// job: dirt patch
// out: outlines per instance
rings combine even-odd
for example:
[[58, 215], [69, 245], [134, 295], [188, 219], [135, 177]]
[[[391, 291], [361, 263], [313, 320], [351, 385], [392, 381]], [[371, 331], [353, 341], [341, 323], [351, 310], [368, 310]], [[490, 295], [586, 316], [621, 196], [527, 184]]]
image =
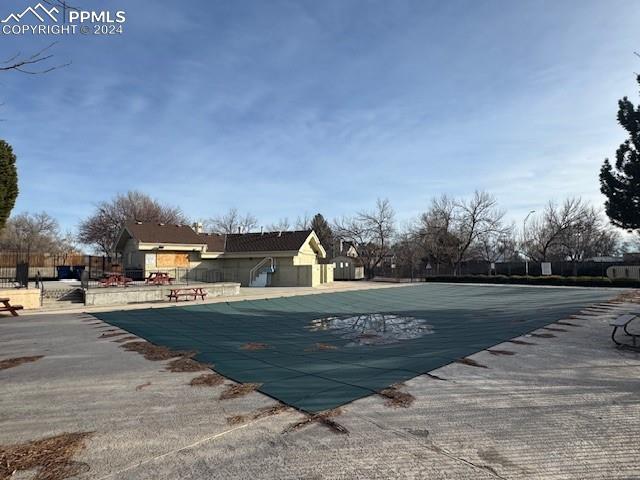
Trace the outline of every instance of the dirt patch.
[[221, 394], [219, 398], [220, 400], [224, 400], [236, 398], [244, 396], [258, 389], [263, 384], [255, 383], [247, 383], [241, 384], [229, 385]]
[[198, 376], [194, 378], [190, 381], [189, 385], [194, 386], [198, 386], [211, 387], [219, 385], [224, 382], [224, 377], [216, 373], [211, 373], [209, 374], [205, 374]]
[[492, 355], [501, 356], [501, 355], [508, 356], [515, 355], [515, 352], [506, 350], [491, 349], [487, 351]]
[[456, 363], [460, 363], [465, 365], [472, 366], [480, 368], [488, 368], [488, 367], [482, 364], [481, 364], [474, 360], [467, 357], [462, 357], [464, 358], [456, 359], [455, 361]]
[[269, 407], [264, 407], [257, 410], [248, 414], [242, 415], [237, 415], [227, 418], [227, 423], [230, 425], [237, 425], [245, 423], [266, 417], [276, 415], [288, 409], [288, 407], [284, 405], [277, 405]]
[[121, 338], [114, 340], [113, 341], [113, 342], [120, 343], [127, 342], [132, 340], [136, 340], [139, 338], [135, 336], [128, 336], [126, 337]]
[[120, 347], [128, 351], [133, 351], [142, 354], [146, 360], [157, 361], [167, 360], [178, 357], [188, 356], [192, 356], [194, 352], [185, 352], [173, 351], [166, 347], [162, 346], [158, 346], [145, 341], [139, 341], [135, 342], [131, 342], [125, 343]]
[[407, 392], [403, 392], [399, 390], [400, 385], [394, 385], [390, 387], [382, 390], [377, 393], [386, 399], [385, 405], [389, 407], [396, 407], [407, 408], [415, 401], [415, 397]]
[[333, 345], [322, 343], [317, 343], [312, 346], [305, 349], [305, 351], [326, 351], [337, 350], [338, 348], [339, 347]]
[[143, 355], [146, 360], [155, 361], [171, 360], [166, 367], [166, 370], [173, 372], [193, 372], [202, 371], [210, 368], [210, 365], [203, 364], [191, 358], [198, 352], [192, 351], [174, 351], [166, 347], [155, 345], [149, 342], [143, 341], [133, 341], [121, 344], [121, 348], [139, 353]]
[[556, 335], [548, 333], [542, 333], [538, 334], [534, 333], [529, 334], [533, 337], [540, 338], [555, 338], [556, 336]]
[[543, 327], [543, 329], [551, 331], [562, 332], [567, 332], [567, 330], [566, 329], [550, 327]]
[[640, 291], [635, 290], [628, 292], [624, 292], [615, 297], [614, 302], [619, 302], [640, 303]]
[[71, 460], [74, 455], [85, 447], [84, 442], [93, 432], [77, 432], [75, 433], [65, 433], [55, 436], [20, 444], [6, 445], [0, 445], [0, 480], [10, 480], [15, 472], [32, 470], [36, 472], [32, 480], [61, 480], [78, 475], [89, 470], [89, 466], [85, 463], [77, 462]]
[[264, 350], [270, 348], [269, 344], [264, 343], [254, 342], [249, 342], [244, 344], [243, 344], [240, 348], [244, 350]]
[[518, 345], [537, 345], [534, 343], [521, 340], [509, 340], [506, 342], [512, 343]]
[[99, 338], [110, 338], [118, 336], [127, 335], [127, 332], [114, 332], [110, 333], [104, 333], [99, 336]]
[[559, 321], [555, 323], [558, 325], [575, 327], [581, 327], [581, 325], [576, 324], [568, 322], [563, 321]]
[[3, 360], [0, 360], [0, 370], [3, 370], [15, 367], [21, 365], [25, 363], [29, 363], [34, 362], [44, 357], [42, 354], [37, 356], [28, 356], [11, 358]]
[[183, 356], [169, 362], [166, 368], [168, 371], [175, 372], [196, 372], [206, 370], [210, 368], [210, 366], [206, 364], [201, 363], [193, 359], [188, 356]]
[[341, 414], [340, 409], [327, 410], [329, 411], [313, 414], [307, 414], [306, 418], [287, 427], [281, 432], [284, 434], [289, 433], [314, 423], [318, 423], [327, 427], [335, 433], [344, 434], [349, 434], [348, 430], [343, 426], [331, 419]]
[[146, 383], [136, 386], [135, 389], [137, 391], [139, 391], [151, 385], [151, 382], [146, 382]]

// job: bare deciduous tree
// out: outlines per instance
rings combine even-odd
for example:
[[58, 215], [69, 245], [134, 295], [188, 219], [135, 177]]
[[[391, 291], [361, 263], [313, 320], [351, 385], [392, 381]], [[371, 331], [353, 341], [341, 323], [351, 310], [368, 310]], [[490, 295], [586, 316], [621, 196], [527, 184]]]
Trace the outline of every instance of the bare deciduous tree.
[[452, 231], [454, 220], [455, 201], [446, 195], [442, 195], [441, 197], [433, 199], [429, 210], [422, 215], [420, 220], [419, 235], [421, 236], [426, 256], [429, 262], [435, 264], [436, 274], [440, 274], [440, 265], [448, 265], [453, 267], [458, 246], [458, 240]]
[[421, 216], [421, 229], [428, 256], [434, 259], [437, 265], [444, 262], [449, 264], [457, 275], [462, 263], [470, 258], [477, 247], [480, 239], [493, 236], [498, 237], [506, 233], [509, 229], [503, 223], [504, 211], [500, 210], [494, 197], [486, 192], [476, 191], [470, 200], [453, 199], [445, 195], [433, 200], [430, 209]]
[[18, 251], [28, 253], [45, 253], [60, 254], [75, 250], [75, 246], [67, 236], [60, 234], [58, 221], [45, 212], [40, 212], [35, 214], [23, 213], [10, 218], [0, 237], [0, 249], [7, 251]]
[[609, 227], [605, 221], [601, 212], [592, 207], [586, 206], [580, 219], [572, 228], [565, 231], [560, 240], [561, 244], [560, 249], [563, 258], [571, 262], [573, 266], [573, 275], [577, 275], [578, 264], [589, 258], [611, 256], [615, 255], [619, 252], [620, 244], [620, 237], [618, 232]]
[[579, 198], [568, 198], [560, 206], [551, 200], [540, 215], [533, 218], [529, 227], [523, 234], [523, 252], [532, 260], [538, 262], [544, 262], [563, 257], [562, 247], [564, 239], [583, 223], [588, 215], [588, 206]]
[[226, 213], [209, 219], [205, 221], [205, 230], [206, 230], [212, 233], [222, 234], [245, 233], [255, 230], [258, 225], [258, 221], [256, 217], [250, 213], [240, 214], [236, 208], [232, 208]]
[[179, 208], [162, 204], [145, 194], [137, 191], [131, 191], [125, 194], [120, 194], [111, 200], [101, 202], [96, 205], [96, 211], [80, 223], [78, 237], [81, 243], [94, 246], [105, 255], [112, 255], [118, 236], [126, 223], [133, 221], [149, 222], [171, 224], [187, 224], [188, 220]]
[[305, 212], [306, 213], [302, 216], [298, 216], [296, 220], [295, 225], [296, 230], [307, 230], [311, 228], [312, 217], [307, 213]]
[[358, 212], [354, 217], [344, 217], [334, 223], [334, 233], [337, 238], [352, 242], [358, 251], [359, 257], [364, 262], [365, 273], [369, 279], [373, 276], [374, 270], [391, 251], [392, 240], [395, 230], [395, 215], [390, 203], [387, 199], [378, 199], [374, 210]]
[[480, 236], [478, 240], [476, 249], [478, 253], [479, 258], [489, 263], [488, 269], [488, 273], [491, 274], [491, 264], [501, 261], [507, 262], [513, 260], [516, 255], [517, 245], [517, 241], [514, 234], [515, 229], [515, 225], [510, 225], [502, 231], [494, 232], [489, 232]]
[[418, 273], [425, 253], [423, 238], [420, 234], [420, 230], [416, 225], [410, 224], [406, 224], [398, 235], [393, 248], [397, 264], [397, 270], [400, 275], [409, 275], [412, 281]]
[[271, 232], [286, 231], [290, 230], [291, 226], [290, 222], [289, 222], [288, 218], [285, 217], [280, 219], [276, 222], [270, 224], [265, 227], [265, 230]]

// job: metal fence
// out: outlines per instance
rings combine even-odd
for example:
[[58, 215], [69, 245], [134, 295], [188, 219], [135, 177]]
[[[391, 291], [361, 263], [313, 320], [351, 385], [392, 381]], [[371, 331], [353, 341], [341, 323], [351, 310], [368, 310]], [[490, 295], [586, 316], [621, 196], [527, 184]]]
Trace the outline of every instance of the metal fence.
[[[494, 275], [519, 276], [527, 275], [537, 277], [542, 275], [542, 264], [538, 262], [498, 262], [494, 263], [481, 261], [472, 261], [461, 264], [457, 272], [452, 265], [445, 264], [422, 264], [418, 266], [398, 265], [387, 265], [375, 269], [375, 275], [380, 277], [397, 278], [422, 278], [430, 276]], [[599, 262], [587, 261], [583, 262], [553, 261], [551, 265], [551, 274], [561, 276], [591, 276], [606, 277], [607, 268], [611, 266], [638, 265], [639, 262]]]
[[0, 252], [0, 282], [11, 283], [8, 279], [16, 279], [16, 264], [23, 262], [28, 263], [28, 279], [34, 281], [38, 276], [44, 280], [79, 279], [83, 271], [87, 271], [91, 279], [99, 279], [106, 273], [120, 268], [120, 259], [113, 257], [85, 255], [72, 255], [18, 252]]
[[165, 285], [185, 285], [201, 283], [214, 283], [224, 281], [223, 272], [219, 270], [215, 270], [200, 268], [195, 268], [191, 269], [185, 268], [156, 269], [152, 271], [140, 269], [127, 269], [105, 272], [101, 278], [91, 278], [86, 270], [81, 276], [81, 287], [89, 289], [97, 288], [118, 287], [155, 287]]

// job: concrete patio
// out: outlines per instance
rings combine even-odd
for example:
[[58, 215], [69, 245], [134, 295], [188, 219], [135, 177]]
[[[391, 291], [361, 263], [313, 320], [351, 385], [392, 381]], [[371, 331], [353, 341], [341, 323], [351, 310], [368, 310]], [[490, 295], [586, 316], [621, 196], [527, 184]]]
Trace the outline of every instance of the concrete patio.
[[[0, 445], [21, 443], [67, 432], [93, 432], [74, 460], [86, 463], [88, 469], [79, 478], [103, 479], [216, 478], [321, 479], [325, 478], [536, 479], [637, 479], [640, 444], [640, 354], [613, 348], [608, 323], [612, 315], [635, 305], [618, 303], [587, 310], [565, 321], [571, 326], [556, 325], [551, 338], [524, 336], [519, 339], [536, 345], [504, 343], [493, 349], [515, 352], [514, 356], [482, 351], [470, 357], [483, 367], [453, 363], [430, 373], [445, 380], [423, 375], [406, 382], [402, 390], [416, 397], [408, 408], [387, 406], [383, 397], [373, 395], [344, 406], [333, 420], [349, 431], [343, 435], [318, 422], [287, 432], [282, 432], [305, 416], [292, 410], [230, 426], [227, 418], [277, 404], [273, 399], [255, 392], [239, 398], [218, 400], [225, 386], [192, 387], [188, 381], [204, 372], [176, 373], [164, 370], [165, 361], [148, 361], [136, 352], [123, 351], [117, 337], [98, 338], [109, 326], [95, 323], [89, 314], [75, 313], [0, 317], [0, 359], [43, 354], [40, 360], [0, 371]], [[11, 478], [31, 478], [24, 471]]]

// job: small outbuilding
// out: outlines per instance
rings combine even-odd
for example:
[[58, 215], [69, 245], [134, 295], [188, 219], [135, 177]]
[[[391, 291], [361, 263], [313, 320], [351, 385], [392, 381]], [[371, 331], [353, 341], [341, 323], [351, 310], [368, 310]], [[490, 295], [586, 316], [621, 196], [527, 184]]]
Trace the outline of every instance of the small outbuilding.
[[363, 280], [365, 275], [363, 263], [358, 257], [358, 251], [352, 243], [340, 240], [334, 247], [334, 251], [338, 254], [331, 260], [334, 265], [334, 280]]
[[147, 276], [153, 272], [165, 271], [175, 275], [189, 275], [193, 278], [211, 281], [239, 282], [244, 286], [298, 286], [313, 287], [333, 281], [333, 264], [322, 263], [326, 258], [326, 252], [314, 230], [267, 232], [223, 235], [202, 233], [188, 225], [169, 225], [153, 223], [132, 222], [126, 225], [120, 234], [115, 247], [116, 253], [121, 256], [124, 269], [130, 272], [139, 272], [139, 276]]

